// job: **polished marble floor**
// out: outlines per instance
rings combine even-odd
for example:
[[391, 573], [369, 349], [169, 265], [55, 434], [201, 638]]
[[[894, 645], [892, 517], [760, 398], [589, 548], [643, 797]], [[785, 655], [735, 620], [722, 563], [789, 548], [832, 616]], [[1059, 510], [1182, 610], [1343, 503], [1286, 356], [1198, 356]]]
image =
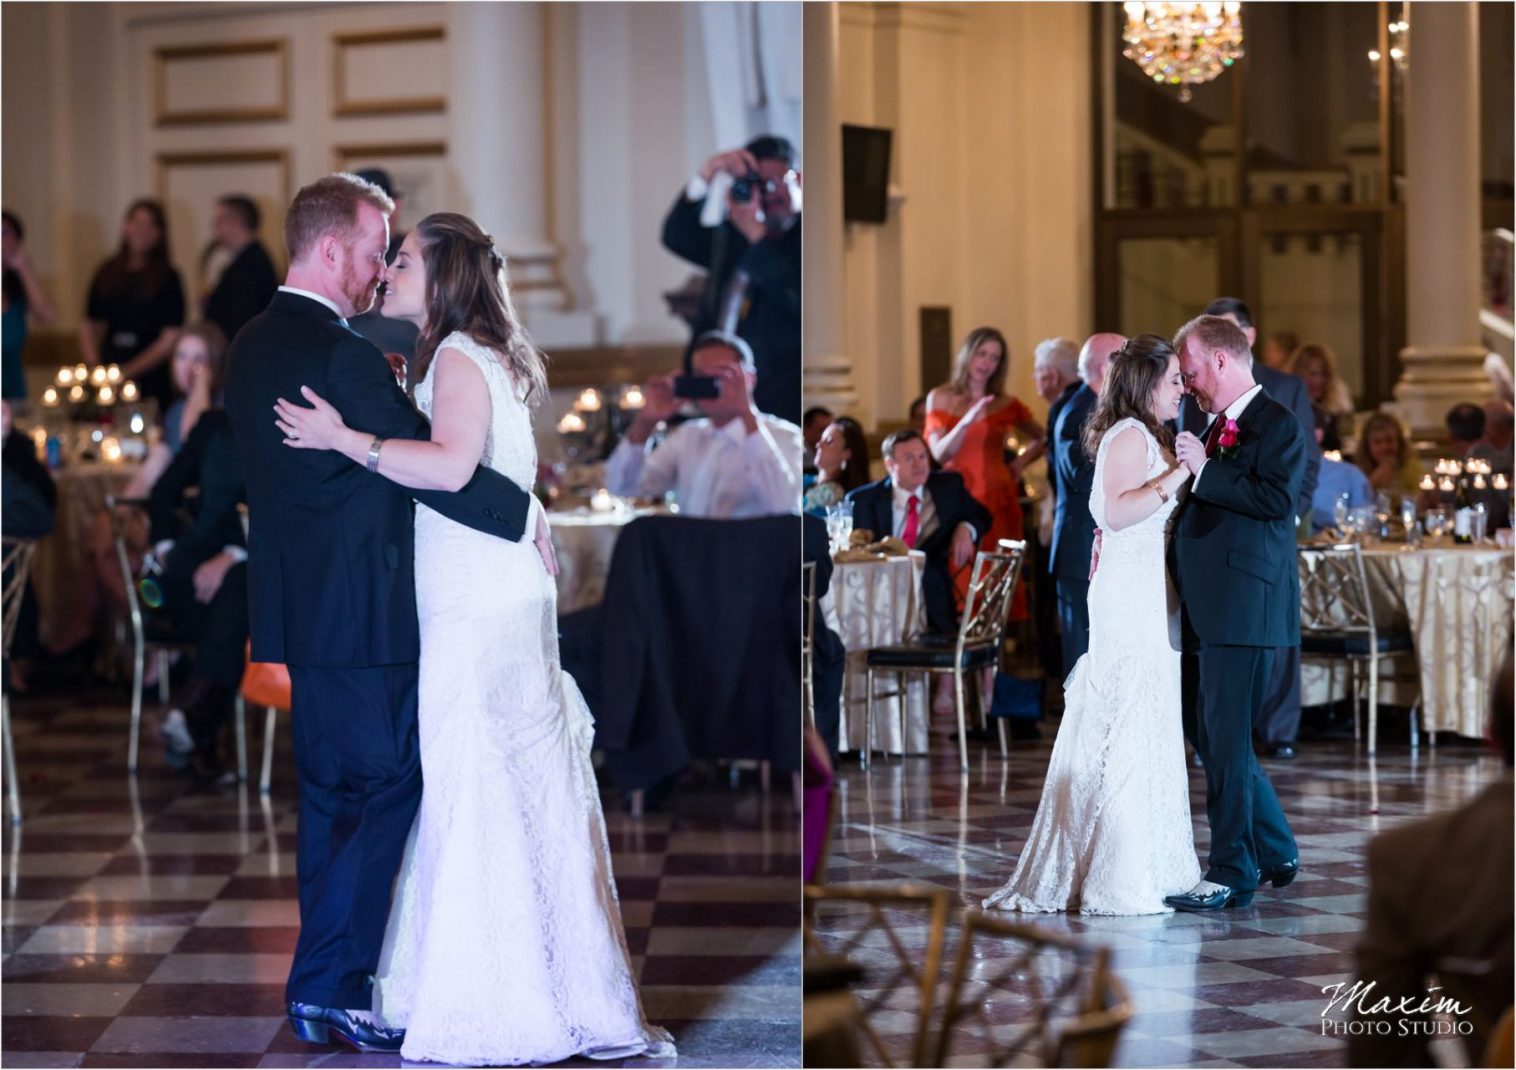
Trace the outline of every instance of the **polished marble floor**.
[[[1353, 950], [1365, 920], [1365, 843], [1375, 832], [1466, 801], [1500, 775], [1500, 762], [1474, 743], [1412, 750], [1386, 736], [1372, 765], [1349, 740], [1305, 743], [1297, 760], [1264, 762], [1300, 842], [1303, 869], [1299, 879], [1284, 891], [1262, 890], [1250, 907], [1219, 916], [1174, 914], [1124, 918], [1039, 915], [1029, 921], [1111, 947], [1115, 971], [1127, 986], [1136, 1009], [1115, 1055], [1115, 1066], [1344, 1066], [1343, 1040], [1323, 1033], [1324, 986], [1351, 978]], [[950, 889], [957, 907], [975, 906], [1009, 877], [1033, 821], [1051, 748], [1051, 730], [1043, 741], [1015, 746], [1006, 763], [990, 745], [973, 745], [971, 772], [962, 777], [947, 742], [935, 739], [933, 756], [877, 761], [869, 774], [843, 759], [837, 836], [827, 872], [828, 884], [923, 884]], [[983, 998], [996, 1028], [991, 1039], [967, 1036], [947, 1065], [982, 1065], [986, 1052], [1028, 1018], [1028, 1001], [1009, 988]], [[860, 912], [828, 906], [818, 915], [823, 944], [838, 949], [860, 923]], [[887, 1008], [873, 1022], [895, 1055], [906, 1053], [914, 1014]], [[875, 934], [851, 957], [877, 978], [888, 977], [893, 955]], [[1196, 841], [1202, 860], [1209, 838], [1204, 821], [1204, 773], [1191, 770], [1191, 792]], [[926, 946], [925, 920], [898, 911], [891, 915], [899, 937], [912, 952]], [[956, 925], [951, 926], [943, 976], [957, 953]], [[861, 995], [876, 997], [866, 978]], [[1011, 953], [991, 948], [981, 958]], [[914, 1007], [891, 999], [888, 1008]]]
[[[144, 732], [143, 768], [134, 781], [125, 773], [126, 710], [111, 695], [96, 701], [23, 699], [14, 715], [26, 823], [5, 833], [2, 1024], [3, 1066], [181, 1067], [399, 1066], [399, 1057], [355, 1055], [297, 1041], [282, 1016], [282, 986], [299, 927], [294, 869], [295, 787], [288, 743], [277, 750], [272, 796], [261, 801], [255, 789], [195, 789], [163, 765], [149, 729]], [[606, 808], [623, 915], [648, 1017], [675, 1033], [679, 1066], [797, 1066], [800, 1055], [800, 994], [798, 822], [789, 793], [719, 785], [680, 794], [672, 811], [632, 819], [607, 795]]]

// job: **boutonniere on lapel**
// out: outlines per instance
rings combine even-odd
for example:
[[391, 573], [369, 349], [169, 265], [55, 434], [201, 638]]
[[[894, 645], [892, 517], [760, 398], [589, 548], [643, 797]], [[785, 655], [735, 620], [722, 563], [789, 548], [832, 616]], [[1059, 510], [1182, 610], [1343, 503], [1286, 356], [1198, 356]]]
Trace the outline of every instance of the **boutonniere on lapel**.
[[1230, 458], [1236, 455], [1239, 433], [1239, 427], [1235, 420], [1227, 418], [1219, 436], [1217, 444], [1217, 455], [1223, 458]]

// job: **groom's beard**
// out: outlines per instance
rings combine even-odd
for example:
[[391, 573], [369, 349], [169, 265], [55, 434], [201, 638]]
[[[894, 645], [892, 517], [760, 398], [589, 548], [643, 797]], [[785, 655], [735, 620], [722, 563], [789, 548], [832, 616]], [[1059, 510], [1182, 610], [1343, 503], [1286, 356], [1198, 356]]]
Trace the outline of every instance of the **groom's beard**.
[[370, 312], [375, 306], [381, 280], [378, 276], [374, 278], [365, 286], [356, 271], [349, 270], [343, 277], [343, 292], [355, 310], [355, 315]]

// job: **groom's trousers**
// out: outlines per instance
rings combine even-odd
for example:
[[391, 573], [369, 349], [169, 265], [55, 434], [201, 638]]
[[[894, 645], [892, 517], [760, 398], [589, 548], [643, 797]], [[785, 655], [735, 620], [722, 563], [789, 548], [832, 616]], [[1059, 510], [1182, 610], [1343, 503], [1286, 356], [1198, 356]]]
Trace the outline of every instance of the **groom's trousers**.
[[1252, 738], [1270, 678], [1274, 649], [1260, 647], [1202, 645], [1181, 655], [1184, 733], [1204, 761], [1211, 844], [1205, 879], [1246, 892], [1257, 888], [1260, 868], [1273, 868], [1298, 858], [1298, 849], [1272, 784], [1255, 757]]
[[417, 714], [418, 666], [413, 664], [357, 668], [290, 668], [292, 687], [292, 735], [299, 785], [297, 864], [301, 928], [286, 989], [286, 1000], [344, 1009], [371, 1009], [371, 976], [377, 972], [394, 882], [422, 793]]

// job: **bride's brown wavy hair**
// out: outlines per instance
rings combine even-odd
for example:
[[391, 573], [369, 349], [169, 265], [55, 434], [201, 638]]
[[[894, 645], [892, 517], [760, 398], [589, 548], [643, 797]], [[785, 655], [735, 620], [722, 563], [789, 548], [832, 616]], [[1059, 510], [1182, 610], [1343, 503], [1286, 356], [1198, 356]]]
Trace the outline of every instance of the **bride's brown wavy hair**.
[[413, 383], [423, 380], [442, 340], [458, 330], [499, 354], [504, 365], [518, 383], [524, 385], [526, 399], [535, 406], [547, 393], [545, 358], [532, 342], [517, 316], [511, 299], [504, 258], [488, 235], [469, 217], [456, 213], [433, 213], [416, 224], [426, 271], [427, 326], [418, 339]]
[[1102, 437], [1114, 424], [1127, 417], [1137, 419], [1167, 448], [1171, 448], [1174, 436], [1166, 426], [1155, 419], [1152, 413], [1153, 394], [1167, 372], [1169, 362], [1176, 352], [1169, 340], [1154, 334], [1141, 334], [1128, 340], [1112, 357], [1096, 408], [1084, 431], [1084, 444], [1087, 455], [1094, 459]]

